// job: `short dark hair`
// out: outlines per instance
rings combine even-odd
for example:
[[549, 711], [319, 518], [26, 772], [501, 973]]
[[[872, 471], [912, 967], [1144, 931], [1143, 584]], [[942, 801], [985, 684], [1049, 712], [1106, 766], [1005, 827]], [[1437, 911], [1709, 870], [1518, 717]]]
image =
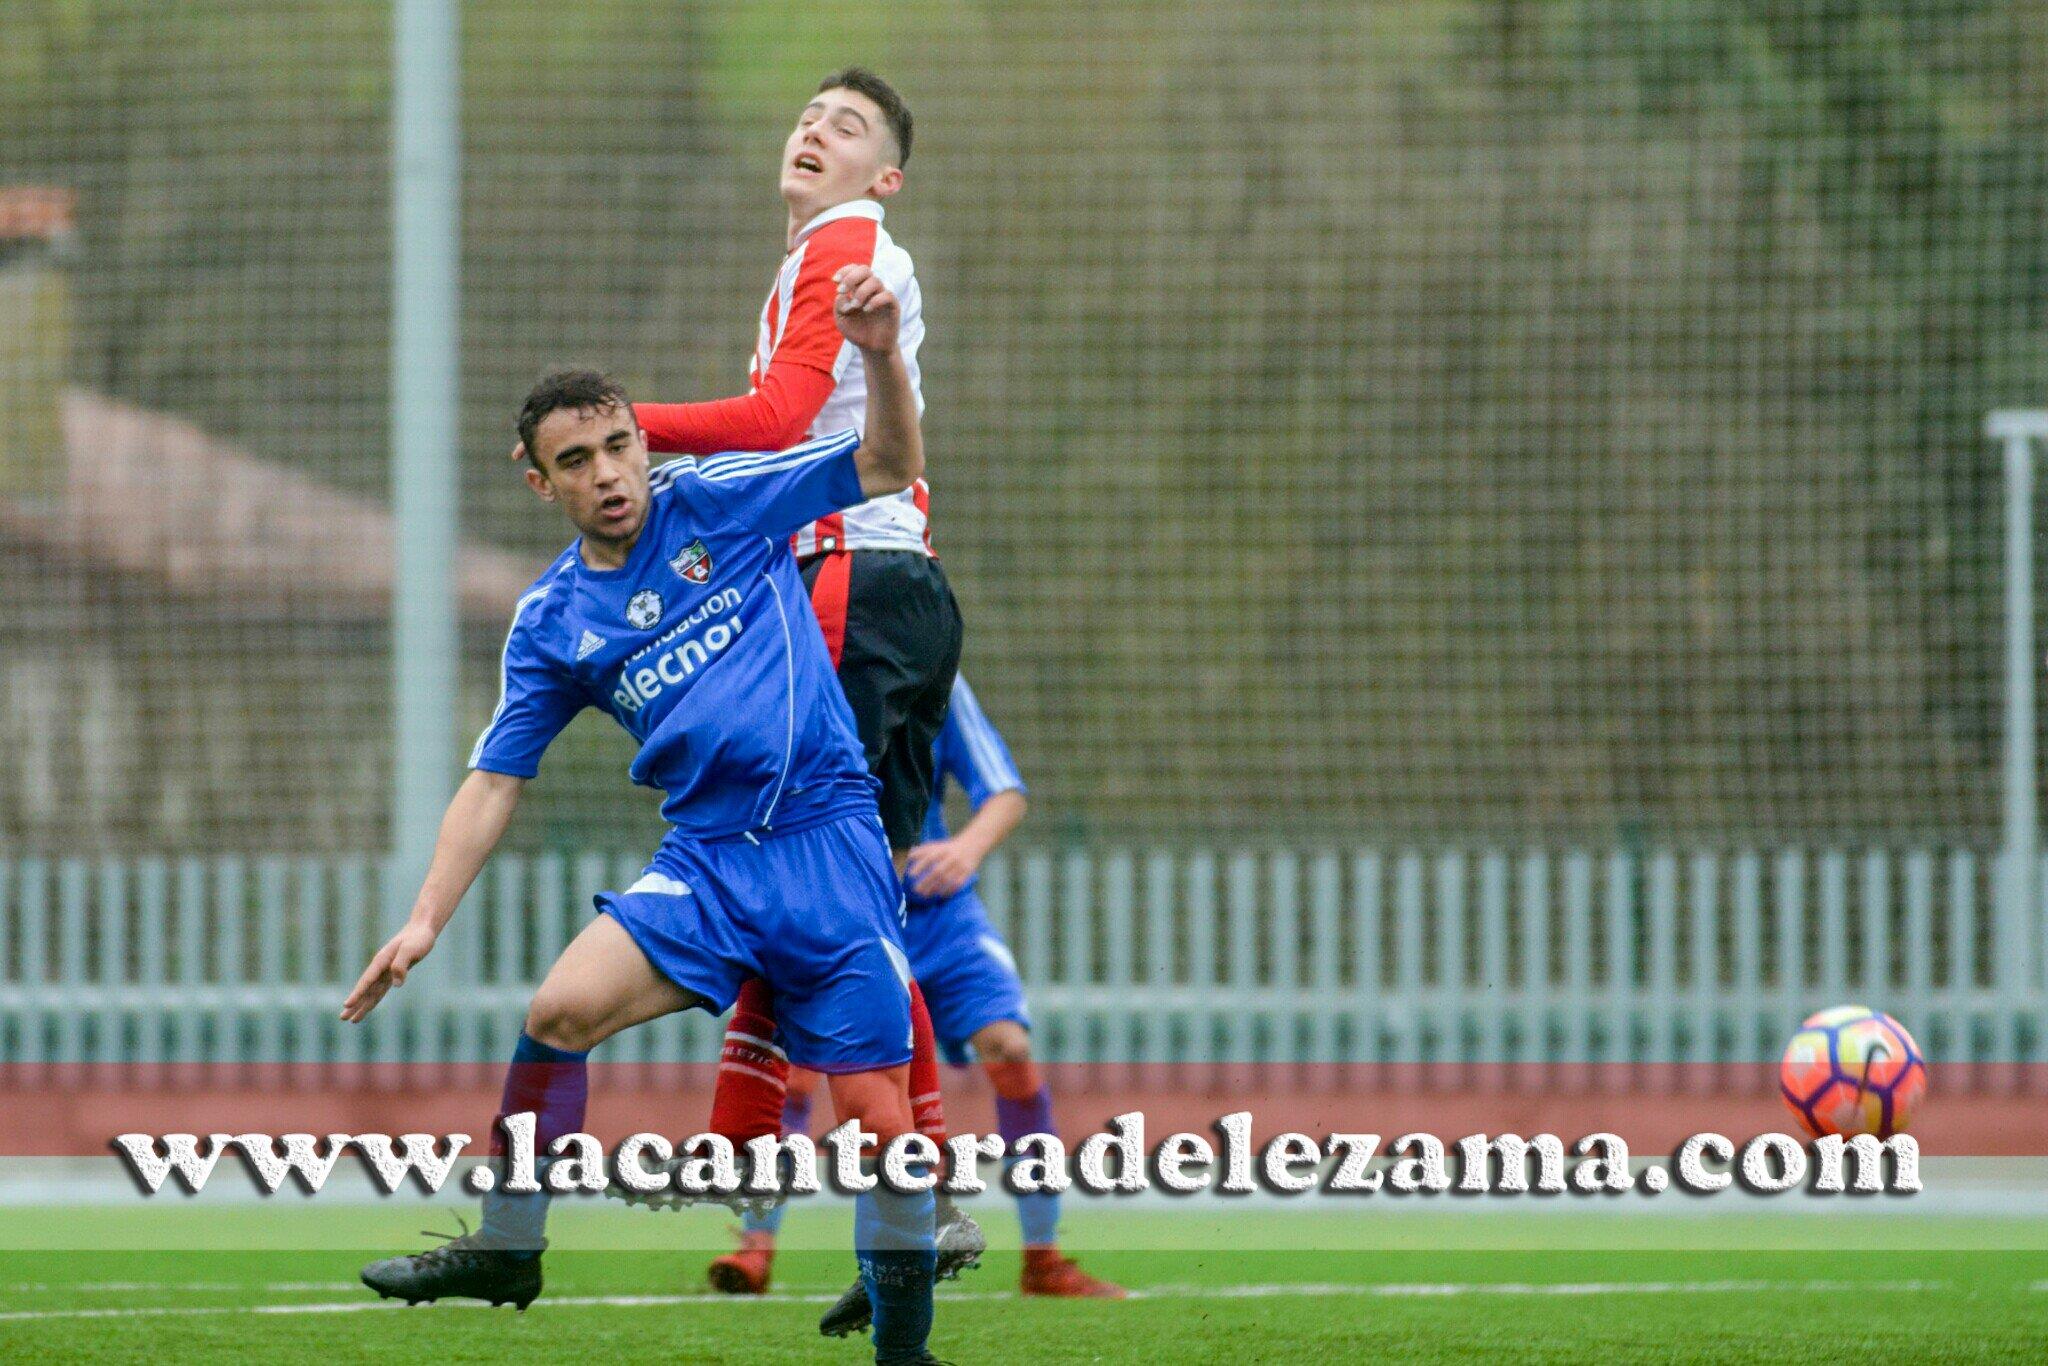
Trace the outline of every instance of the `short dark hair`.
[[544, 420], [554, 412], [567, 409], [582, 413], [604, 411], [615, 407], [631, 409], [630, 401], [622, 384], [610, 375], [593, 369], [572, 368], [553, 370], [543, 375], [530, 390], [522, 404], [516, 426], [529, 460], [540, 469], [536, 446], [537, 431]]
[[852, 90], [872, 100], [881, 111], [892, 136], [898, 147], [898, 166], [907, 164], [911, 152], [913, 136], [913, 120], [911, 112], [899, 93], [883, 78], [869, 69], [858, 66], [849, 66], [826, 77], [817, 88], [817, 93], [839, 88]]

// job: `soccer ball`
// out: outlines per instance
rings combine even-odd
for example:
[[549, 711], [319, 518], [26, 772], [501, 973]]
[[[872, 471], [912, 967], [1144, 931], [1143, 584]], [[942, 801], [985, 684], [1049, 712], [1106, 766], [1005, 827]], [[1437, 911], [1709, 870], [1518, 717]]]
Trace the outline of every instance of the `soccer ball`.
[[1926, 1069], [1916, 1042], [1894, 1018], [1858, 1004], [1827, 1009], [1808, 1017], [1786, 1047], [1780, 1067], [1780, 1089], [1784, 1098], [1810, 1136], [1871, 1134], [1883, 1139], [1906, 1130], [1926, 1086]]

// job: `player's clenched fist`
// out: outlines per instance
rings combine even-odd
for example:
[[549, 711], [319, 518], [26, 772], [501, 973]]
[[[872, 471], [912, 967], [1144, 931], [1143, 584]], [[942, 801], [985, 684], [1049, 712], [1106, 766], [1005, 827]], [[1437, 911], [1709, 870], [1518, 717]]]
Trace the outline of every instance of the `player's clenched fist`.
[[914, 891], [925, 898], [940, 899], [949, 898], [961, 890], [978, 871], [980, 860], [972, 848], [958, 839], [949, 838], [920, 844], [910, 850], [905, 867], [905, 873]]
[[844, 336], [865, 351], [886, 351], [896, 346], [901, 317], [898, 300], [869, 266], [850, 264], [836, 272], [834, 278], [837, 289], [834, 312], [838, 326]]

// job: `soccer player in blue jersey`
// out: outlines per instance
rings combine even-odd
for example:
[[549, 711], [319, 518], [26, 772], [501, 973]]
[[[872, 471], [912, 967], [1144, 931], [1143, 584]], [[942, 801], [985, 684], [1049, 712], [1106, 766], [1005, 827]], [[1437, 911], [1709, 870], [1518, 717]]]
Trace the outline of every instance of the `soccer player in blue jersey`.
[[[807, 602], [788, 538], [817, 517], [911, 485], [924, 465], [916, 401], [898, 345], [900, 306], [869, 268], [850, 264], [839, 273], [835, 311], [842, 333], [861, 350], [870, 381], [866, 426], [780, 451], [679, 460], [653, 472], [627, 396], [616, 382], [588, 370], [551, 374], [529, 395], [518, 421], [536, 495], [561, 507], [580, 534], [517, 603], [503, 653], [503, 694], [440, 828], [434, 858], [407, 925], [377, 952], [342, 1008], [343, 1019], [358, 1022], [426, 956], [504, 831], [547, 746], [583, 707], [603, 708], [640, 743], [630, 776], [664, 791], [670, 833], [640, 879], [625, 891], [597, 897], [598, 914], [559, 957], [535, 994], [503, 1089], [502, 1114], [535, 1113], [537, 1149], [583, 1127], [588, 1051], [629, 1026], [693, 1006], [723, 1014], [747, 977], [762, 977], [776, 997], [781, 1043], [791, 1060], [828, 1076], [837, 1113], [887, 1142], [913, 1129], [908, 1089], [911, 1014], [899, 919], [903, 900], [855, 724]], [[488, 1193], [480, 1229], [424, 1253], [376, 1262], [362, 1272], [370, 1288], [415, 1302], [453, 1295], [526, 1305], [540, 1292], [547, 1194]], [[934, 1196], [878, 1186], [856, 1200], [856, 1251], [874, 1315], [877, 1362], [924, 1362], [932, 1314]]]
[[[1050, 1093], [1031, 1051], [1029, 1012], [1013, 956], [980, 901], [976, 887], [981, 862], [1018, 827], [1027, 810], [1026, 787], [1003, 737], [988, 718], [964, 676], [956, 676], [945, 721], [933, 747], [935, 790], [924, 819], [922, 839], [910, 852], [904, 875], [907, 909], [904, 938], [913, 974], [923, 989], [940, 1045], [955, 1065], [965, 1064], [970, 1048], [995, 1089], [999, 1133], [1012, 1146], [1026, 1134], [1054, 1132]], [[1026, 1295], [1078, 1298], [1121, 1298], [1122, 1288], [1084, 1272], [1057, 1247], [1058, 1195], [1042, 1191], [1016, 1197], [1025, 1250], [1019, 1290]], [[711, 1284], [728, 1293], [763, 1293], [767, 1289], [781, 1207], [746, 1218], [742, 1248], [713, 1262]], [[784, 1132], [808, 1132], [813, 1076], [793, 1070], [783, 1116]], [[826, 1317], [826, 1331], [853, 1331], [866, 1325], [866, 1306], [855, 1288]], [[957, 832], [949, 831], [943, 811], [947, 781], [959, 783], [973, 815]]]

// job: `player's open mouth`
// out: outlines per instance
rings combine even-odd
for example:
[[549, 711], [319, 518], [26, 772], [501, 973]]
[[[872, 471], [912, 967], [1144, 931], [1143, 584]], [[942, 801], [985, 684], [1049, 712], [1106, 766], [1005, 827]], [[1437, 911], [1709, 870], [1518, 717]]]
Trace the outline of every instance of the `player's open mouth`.
[[792, 169], [817, 174], [822, 173], [823, 167], [819, 158], [812, 154], [802, 153], [792, 160]]
[[626, 515], [632, 501], [624, 495], [614, 495], [603, 500], [600, 505], [600, 514], [609, 518], [617, 518]]

